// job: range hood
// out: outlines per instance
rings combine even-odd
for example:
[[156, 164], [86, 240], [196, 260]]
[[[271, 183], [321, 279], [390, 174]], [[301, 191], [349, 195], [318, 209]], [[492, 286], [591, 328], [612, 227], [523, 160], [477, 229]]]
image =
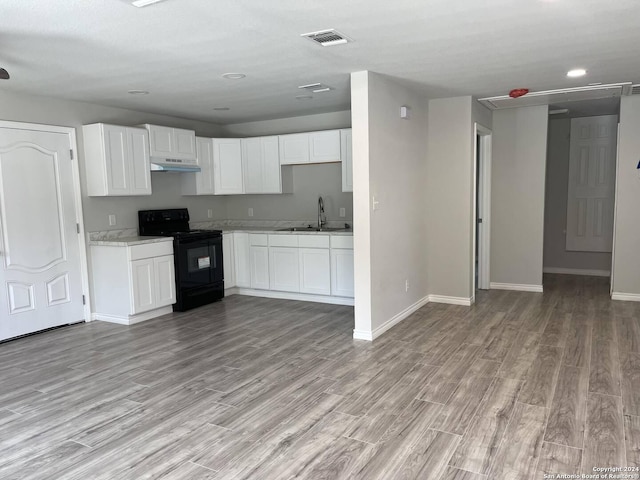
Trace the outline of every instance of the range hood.
[[200, 172], [201, 168], [197, 164], [197, 160], [173, 159], [168, 158], [150, 157], [150, 171], [173, 172], [189, 172], [193, 173]]

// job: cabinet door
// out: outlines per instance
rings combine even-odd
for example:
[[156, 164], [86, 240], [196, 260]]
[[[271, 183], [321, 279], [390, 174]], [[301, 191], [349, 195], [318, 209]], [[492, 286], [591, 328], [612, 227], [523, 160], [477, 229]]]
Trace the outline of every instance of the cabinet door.
[[349, 297], [354, 297], [354, 263], [353, 250], [347, 250], [335, 249], [331, 251], [331, 293], [334, 296]]
[[173, 255], [167, 255], [153, 258], [154, 273], [155, 281], [155, 297], [156, 303], [155, 307], [157, 308], [174, 304], [176, 301], [175, 278], [174, 259]]
[[341, 147], [342, 169], [342, 192], [353, 192], [353, 168], [352, 145], [352, 133], [351, 129], [346, 129], [341, 131]]
[[337, 162], [341, 161], [341, 151], [340, 130], [329, 130], [331, 131], [310, 132], [309, 137], [310, 163]]
[[263, 193], [263, 178], [264, 174], [263, 169], [262, 143], [260, 138], [247, 138], [241, 140], [242, 148], [242, 154], [243, 170], [245, 193]]
[[136, 260], [131, 262], [132, 296], [133, 303], [132, 308], [132, 314], [136, 314], [156, 308], [156, 284], [154, 272], [154, 258]]
[[231, 288], [236, 286], [235, 277], [234, 252], [234, 233], [223, 233], [223, 264], [224, 284], [225, 288]]
[[269, 265], [270, 289], [274, 290], [290, 292], [300, 292], [299, 273], [299, 259], [298, 248], [286, 247], [269, 247]]
[[172, 158], [185, 159], [196, 159], [196, 141], [195, 132], [191, 130], [173, 128], [174, 142], [174, 150], [172, 153]]
[[214, 139], [214, 186], [215, 194], [221, 195], [228, 194], [240, 194], [244, 192], [243, 183], [241, 144], [240, 139]]
[[126, 127], [122, 127], [111, 125], [103, 125], [103, 129], [106, 169], [107, 195], [129, 195], [131, 190], [129, 182], [129, 155], [128, 151]]
[[330, 254], [329, 249], [305, 248], [299, 248], [300, 293], [327, 295], [331, 295], [331, 276], [330, 272], [331, 268]]
[[309, 163], [309, 133], [297, 134], [283, 135], [279, 136], [279, 149], [280, 165], [291, 164]]
[[196, 195], [214, 195], [214, 178], [213, 155], [213, 144], [212, 139], [197, 137], [196, 140], [196, 152], [198, 165], [201, 169], [201, 171], [194, 174], [196, 183]]
[[268, 247], [250, 246], [250, 253], [251, 283], [251, 288], [256, 289], [269, 289], [269, 258]]
[[150, 156], [155, 157], [172, 158], [175, 149], [174, 142], [174, 133], [172, 127], [167, 127], [152, 125], [149, 128]]
[[263, 137], [261, 140], [262, 162], [262, 193], [282, 193], [281, 178], [281, 170], [279, 152], [279, 144], [278, 137], [275, 136], [271, 137]]
[[151, 184], [151, 180], [149, 150], [149, 136], [146, 129], [134, 128], [126, 128], [129, 158], [130, 192], [131, 195], [151, 195], [152, 191]]
[[237, 287], [246, 288], [251, 288], [250, 248], [249, 243], [249, 234], [247, 233], [237, 232], [233, 234], [234, 242], [234, 249], [235, 283]]

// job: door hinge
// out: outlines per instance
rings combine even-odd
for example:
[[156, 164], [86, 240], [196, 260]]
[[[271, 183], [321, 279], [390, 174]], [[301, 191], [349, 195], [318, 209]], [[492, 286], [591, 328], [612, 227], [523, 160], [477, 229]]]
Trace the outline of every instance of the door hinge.
[[482, 224], [483, 223], [483, 219], [479, 218], [478, 220], [477, 218], [477, 223], [480, 224]]
[[70, 150], [70, 159], [73, 160], [74, 158], [74, 152], [71, 148]]
[[78, 222], [76, 225], [77, 229], [77, 233], [80, 234], [80, 227]]
[[86, 305], [86, 299], [85, 295], [82, 295], [82, 304], [85, 305]]

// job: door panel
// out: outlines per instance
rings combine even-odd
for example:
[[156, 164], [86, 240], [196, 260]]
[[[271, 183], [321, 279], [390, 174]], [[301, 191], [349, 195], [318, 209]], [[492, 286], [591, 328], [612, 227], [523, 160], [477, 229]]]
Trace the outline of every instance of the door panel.
[[158, 157], [170, 158], [175, 151], [174, 142], [174, 132], [172, 128], [152, 125], [149, 131], [150, 133], [150, 144], [151, 156]]
[[241, 144], [239, 139], [214, 139], [214, 181], [216, 194], [240, 194], [244, 192], [243, 181]]
[[136, 314], [156, 308], [156, 302], [155, 298], [156, 284], [154, 276], [154, 258], [137, 260], [131, 262], [132, 274], [133, 296], [133, 304], [132, 313]]
[[195, 135], [193, 131], [182, 129], [174, 129], [174, 137], [176, 150], [174, 156], [177, 158], [182, 158], [191, 159], [196, 158], [196, 152]]
[[250, 253], [251, 283], [251, 288], [258, 289], [269, 289], [269, 258], [268, 247], [250, 246]]
[[338, 162], [341, 158], [341, 149], [340, 130], [333, 130], [331, 131], [323, 131], [310, 133], [310, 140], [309, 144], [310, 152], [310, 163], [327, 162]]
[[0, 340], [6, 339], [61, 325], [78, 322], [84, 319], [79, 241], [76, 225], [72, 163], [70, 156], [70, 139], [68, 134], [0, 127]]
[[[269, 250], [269, 263], [270, 289], [274, 290], [290, 292], [300, 292], [299, 281], [299, 257], [298, 248], [284, 247], [271, 247]], [[255, 249], [261, 247], [251, 247]]]
[[335, 296], [350, 297], [354, 297], [354, 257], [353, 250], [336, 250], [331, 251], [332, 270], [331, 272], [332, 280], [331, 294]]
[[127, 136], [130, 154], [129, 158], [130, 166], [131, 189], [130, 193], [134, 195], [148, 195], [152, 193], [151, 184], [148, 131], [144, 129], [127, 128]]
[[249, 138], [247, 139], [242, 139], [242, 156], [244, 180], [245, 189], [245, 193], [263, 193], [263, 167], [261, 145], [261, 138]]
[[262, 137], [262, 158], [263, 182], [262, 189], [264, 193], [282, 193], [281, 178], [281, 170], [279, 154], [279, 145], [278, 138], [274, 136], [275, 137]]
[[198, 137], [196, 138], [197, 146], [197, 158], [198, 164], [201, 168], [201, 172], [195, 174], [197, 186], [196, 187], [196, 192], [198, 195], [209, 194], [214, 194], [213, 152], [213, 143], [211, 139]]
[[612, 248], [616, 150], [617, 116], [609, 115], [607, 116], [589, 117], [572, 119], [567, 214], [566, 250], [573, 251], [611, 252]]
[[158, 257], [153, 258], [154, 262], [156, 289], [156, 307], [168, 306], [174, 304], [176, 301], [175, 280], [174, 258], [171, 254], [166, 256]]
[[126, 195], [130, 193], [129, 181], [128, 164], [129, 156], [127, 150], [126, 128], [110, 125], [104, 125], [104, 136], [107, 177], [107, 190], [110, 195]]
[[300, 292], [304, 293], [324, 295], [330, 295], [331, 291], [331, 283], [330, 266], [331, 266], [329, 249], [302, 248], [299, 250], [300, 262]]

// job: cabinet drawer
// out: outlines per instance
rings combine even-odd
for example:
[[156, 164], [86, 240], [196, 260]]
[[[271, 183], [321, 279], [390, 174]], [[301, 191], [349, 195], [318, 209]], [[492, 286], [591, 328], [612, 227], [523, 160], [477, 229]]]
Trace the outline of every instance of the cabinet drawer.
[[173, 240], [167, 240], [169, 241], [148, 244], [136, 245], [129, 247], [130, 251], [130, 260], [132, 261], [140, 259], [156, 257], [168, 255], [173, 255]]
[[338, 249], [353, 249], [353, 236], [339, 235], [341, 236], [331, 236], [331, 248]]
[[312, 248], [329, 248], [330, 244], [329, 235], [301, 235], [299, 238], [299, 247]]
[[269, 235], [269, 246], [274, 247], [298, 247], [298, 241], [299, 243], [298, 235], [289, 235], [283, 234], [285, 235]]
[[266, 234], [249, 234], [249, 242], [250, 246], [268, 246], [268, 235]]

